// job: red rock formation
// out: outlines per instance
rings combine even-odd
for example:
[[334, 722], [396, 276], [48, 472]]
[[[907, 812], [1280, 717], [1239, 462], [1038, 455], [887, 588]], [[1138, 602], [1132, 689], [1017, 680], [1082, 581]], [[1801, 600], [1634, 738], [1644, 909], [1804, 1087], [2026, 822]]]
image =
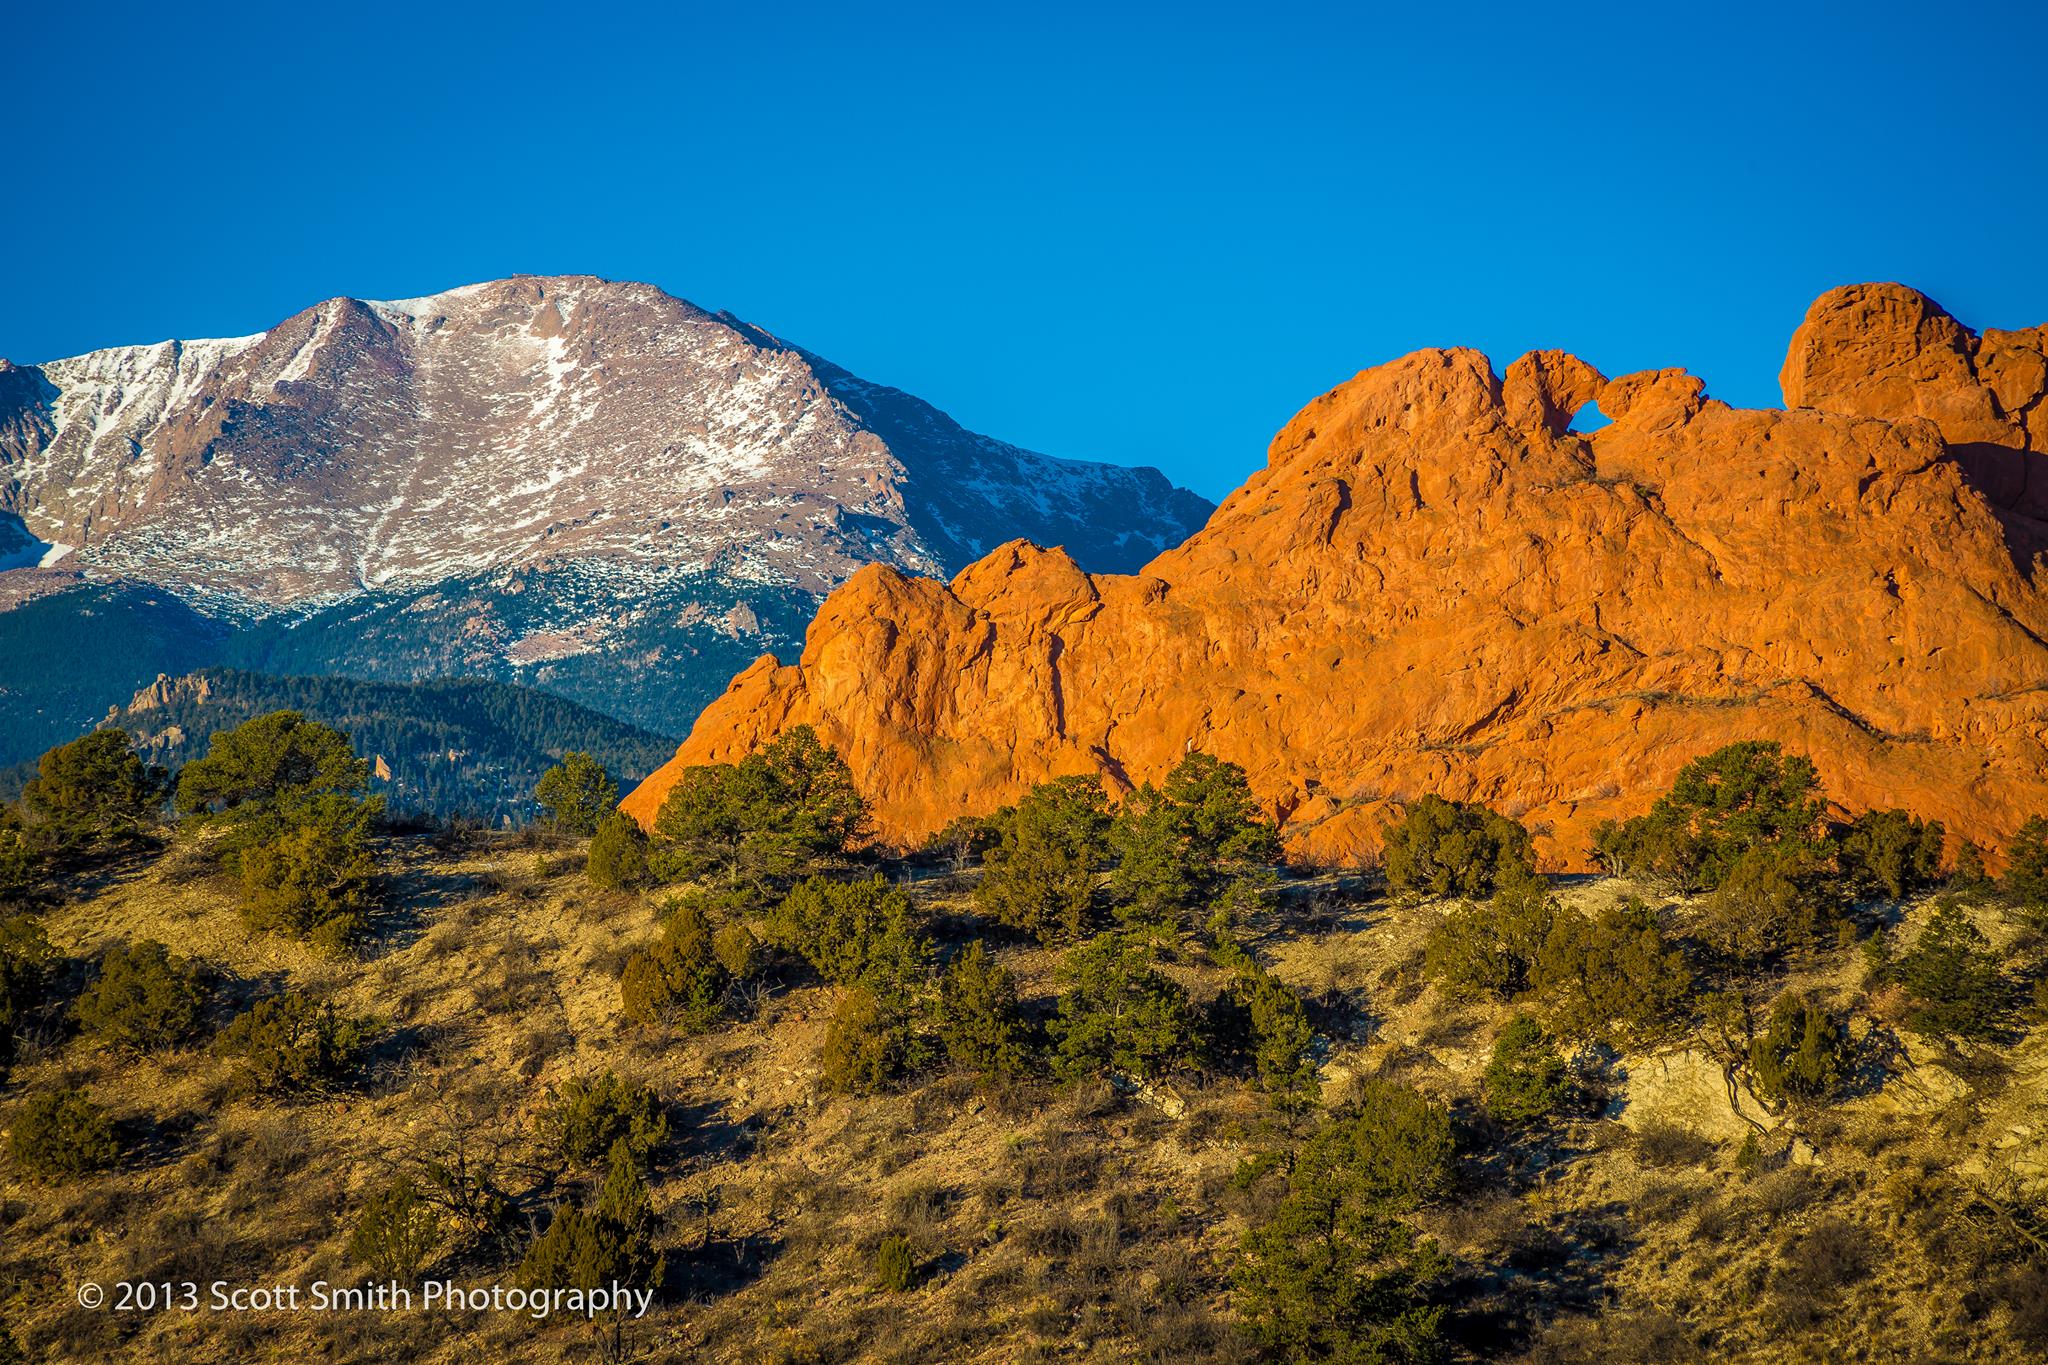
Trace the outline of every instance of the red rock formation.
[[[1203, 532], [1133, 576], [1084, 575], [1064, 553], [1012, 542], [943, 584], [870, 566], [825, 601], [797, 666], [758, 660], [702, 716], [674, 760], [627, 798], [625, 809], [649, 821], [680, 766], [737, 758], [788, 726], [808, 722], [846, 755], [888, 841], [913, 841], [963, 813], [987, 811], [1051, 775], [1099, 772], [1113, 788], [1157, 778], [1195, 747], [1243, 765], [1300, 856], [1342, 860], [1372, 850], [1391, 807], [1425, 792], [1485, 802], [1529, 822], [1553, 865], [1580, 866], [1597, 822], [1641, 811], [1689, 758], [1739, 738], [1772, 737], [1811, 755], [1843, 808], [1902, 805], [1994, 845], [2048, 804], [2048, 608], [2030, 562], [2048, 486], [2035, 469], [2044, 449], [2042, 331], [1973, 335], [1914, 290], [1882, 284], [1837, 290], [1816, 302], [1794, 339], [1783, 376], [1790, 411], [1730, 409], [1680, 369], [1605, 378], [1558, 351], [1525, 355], [1500, 380], [1476, 351], [1431, 349], [1365, 372], [1310, 404], [1273, 440], [1267, 465], [1221, 505]], [[1612, 423], [1588, 438], [1568, 431], [1572, 412], [1593, 398]]]

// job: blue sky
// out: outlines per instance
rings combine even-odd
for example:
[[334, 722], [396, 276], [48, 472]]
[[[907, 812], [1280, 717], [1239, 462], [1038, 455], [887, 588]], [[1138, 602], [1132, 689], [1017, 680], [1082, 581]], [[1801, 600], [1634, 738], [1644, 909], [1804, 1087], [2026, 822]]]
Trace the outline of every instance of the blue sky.
[[709, 308], [727, 308], [862, 374], [927, 397], [972, 427], [1055, 454], [1151, 464], [1216, 497], [1261, 463], [1269, 437], [1301, 404], [1357, 370], [1424, 345], [1476, 344], [1503, 366], [1536, 345], [1571, 348], [1608, 372], [1685, 364], [1731, 403], [1773, 404], [1784, 342], [1813, 295], [1839, 282], [1901, 278], [1979, 328], [2048, 322], [2048, 168], [2042, 104], [2048, 9], [2040, 4], [1671, 6], [1227, 6], [443, 6], [360, 4], [337, 7], [31, 7], [9, 18], [0, 92], [12, 144], [13, 195], [0, 221], [0, 355], [31, 362], [116, 343], [257, 331], [325, 296], [403, 297], [514, 272], [584, 272], [649, 281]]

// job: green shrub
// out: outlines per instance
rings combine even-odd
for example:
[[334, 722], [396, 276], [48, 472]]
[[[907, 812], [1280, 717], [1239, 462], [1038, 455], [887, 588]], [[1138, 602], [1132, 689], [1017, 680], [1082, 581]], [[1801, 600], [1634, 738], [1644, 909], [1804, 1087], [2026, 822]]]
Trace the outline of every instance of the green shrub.
[[1610, 821], [1595, 834], [1595, 851], [1610, 870], [1624, 875], [1645, 874], [1665, 879], [1687, 891], [1719, 888], [1745, 853], [1768, 847], [1816, 842], [1825, 806], [1814, 765], [1802, 756], [1784, 756], [1777, 742], [1747, 741], [1733, 744], [1689, 762], [1648, 814], [1619, 824]]
[[82, 1089], [66, 1088], [43, 1093], [27, 1099], [18, 1110], [9, 1131], [10, 1150], [19, 1169], [35, 1179], [56, 1183], [112, 1168], [120, 1149], [109, 1117]]
[[317, 1002], [302, 993], [288, 991], [258, 1001], [252, 1008], [228, 1023], [215, 1043], [218, 1052], [239, 1062], [239, 1079], [245, 1089], [287, 1093], [322, 1090], [353, 1082], [377, 1030], [374, 1021], [340, 1012], [332, 1003]]
[[557, 827], [569, 833], [583, 835], [593, 834], [604, 817], [614, 809], [619, 799], [619, 788], [604, 767], [589, 752], [571, 751], [542, 775], [535, 789], [536, 800], [548, 812]]
[[1151, 950], [1141, 939], [1125, 934], [1104, 933], [1069, 950], [1058, 972], [1063, 989], [1052, 1029], [1057, 1044], [1056, 1069], [1065, 1080], [1106, 1073], [1151, 1080], [1180, 1063], [1195, 1049], [1198, 1039], [1194, 1013], [1183, 987], [1153, 967]]
[[14, 807], [0, 804], [0, 907], [16, 903], [33, 888], [42, 875], [43, 865], [42, 859]]
[[1843, 873], [1857, 894], [1870, 895], [1882, 892], [1895, 902], [1940, 880], [1946, 832], [1942, 823], [1923, 821], [1900, 809], [1866, 811], [1842, 830], [1837, 838], [1837, 858]]
[[780, 878], [796, 874], [815, 859], [843, 852], [865, 830], [867, 811], [844, 761], [807, 726], [797, 726], [736, 765], [711, 765], [685, 769], [656, 814], [657, 871], [669, 880], [719, 875], [731, 882]]
[[1403, 1218], [1448, 1188], [1453, 1150], [1449, 1113], [1410, 1089], [1382, 1081], [1368, 1081], [1357, 1105], [1332, 1118], [1306, 1143], [1292, 1165], [1286, 1193], [1274, 1214], [1245, 1233], [1232, 1277], [1240, 1315], [1255, 1341], [1287, 1360], [1422, 1361], [1442, 1359], [1441, 1331], [1444, 1309], [1429, 1302], [1429, 1295], [1450, 1268], [1449, 1260]]
[[557, 1207], [545, 1232], [530, 1245], [516, 1273], [517, 1283], [528, 1289], [594, 1289], [616, 1283], [627, 1288], [652, 1289], [662, 1284], [666, 1260], [653, 1246], [660, 1227], [640, 1171], [640, 1161], [623, 1138], [609, 1152], [606, 1178], [594, 1206], [587, 1210], [566, 1204]]
[[1425, 795], [1408, 807], [1401, 819], [1389, 825], [1384, 832], [1384, 866], [1389, 885], [1398, 892], [1439, 897], [1456, 896], [1473, 899], [1491, 896], [1497, 889], [1534, 877], [1533, 847], [1528, 832], [1517, 822], [1480, 805], [1449, 801], [1434, 795]]
[[21, 803], [27, 818], [25, 837], [48, 847], [69, 852], [128, 841], [153, 822], [162, 803], [166, 779], [163, 770], [145, 764], [132, 750], [127, 732], [109, 727], [46, 751], [39, 759], [36, 774], [23, 789]]
[[844, 991], [828, 1024], [821, 1056], [821, 1070], [826, 1086], [843, 1093], [860, 1095], [880, 1093], [929, 1063], [930, 1049], [918, 1032], [913, 1016], [901, 1003], [883, 998], [862, 985]]
[[13, 1059], [17, 1038], [31, 1011], [43, 1002], [48, 986], [49, 962], [54, 954], [41, 923], [31, 915], [0, 916], [0, 1080], [4, 1080]]
[[1451, 910], [1431, 931], [1425, 943], [1424, 976], [1453, 998], [1493, 998], [1508, 1001], [1527, 991], [1557, 911], [1548, 887], [1539, 877], [1514, 879], [1497, 889], [1490, 901], [1476, 905], [1468, 903]]
[[[2025, 821], [2007, 849], [2008, 869], [1997, 887], [2006, 899], [2037, 925], [2048, 926], [2048, 819], [2036, 816]], [[1979, 879], [1984, 878], [1980, 856], [1976, 868]]]
[[380, 799], [360, 800], [332, 793], [313, 796], [280, 815], [274, 830], [236, 853], [244, 919], [251, 927], [306, 939], [325, 950], [338, 952], [354, 944], [366, 932], [376, 866], [368, 848], [371, 826], [383, 807]]
[[632, 817], [620, 812], [612, 812], [598, 819], [587, 850], [586, 876], [593, 885], [603, 889], [628, 889], [645, 884], [651, 877], [647, 838]]
[[734, 981], [751, 980], [764, 969], [766, 956], [762, 943], [745, 923], [734, 922], [720, 926], [712, 936], [712, 954]]
[[629, 1082], [610, 1070], [588, 1076], [574, 1077], [550, 1093], [549, 1102], [540, 1119], [540, 1128], [549, 1145], [570, 1163], [581, 1165], [595, 1162], [618, 1149], [644, 1167], [669, 1136], [669, 1122], [660, 1099], [653, 1088]]
[[1794, 841], [1750, 849], [1736, 858], [1704, 906], [1700, 935], [1726, 956], [1740, 963], [1754, 964], [1836, 941], [1842, 916], [1836, 887], [1818, 846]]
[[1988, 941], [1957, 901], [1944, 896], [1911, 949], [1899, 958], [1891, 971], [1907, 992], [1912, 1004], [1908, 1026], [1931, 1037], [1986, 1041], [1997, 1038], [2009, 1019], [2014, 991]]
[[714, 936], [702, 908], [692, 900], [671, 901], [662, 938], [654, 945], [629, 956], [621, 976], [621, 1001], [627, 1016], [644, 1025], [672, 1027], [691, 1035], [709, 1030], [723, 1013], [730, 976], [713, 950]]
[[1515, 1126], [1548, 1118], [1570, 1101], [1574, 1089], [1565, 1061], [1533, 1016], [1514, 1015], [1497, 1039], [1483, 1078], [1486, 1111], [1497, 1121]]
[[993, 959], [979, 939], [956, 956], [941, 977], [938, 1018], [940, 1037], [952, 1063], [990, 1080], [1004, 1080], [1022, 1075], [1030, 1066], [1029, 1035], [1012, 974]]
[[1816, 1002], [1786, 994], [1774, 1002], [1763, 1033], [1751, 1041], [1748, 1060], [1755, 1089], [1761, 1097], [1774, 1103], [1788, 1099], [1823, 1100], [1834, 1097], [1842, 1087], [1845, 1069], [1846, 1036], [1844, 1027]]
[[918, 1278], [916, 1258], [909, 1239], [901, 1234], [892, 1234], [884, 1238], [877, 1248], [874, 1258], [874, 1280], [877, 1288], [887, 1292], [906, 1292], [915, 1287]]
[[236, 812], [247, 818], [322, 796], [353, 796], [367, 788], [370, 780], [369, 762], [355, 757], [346, 735], [293, 711], [279, 711], [260, 716], [210, 737], [207, 756], [185, 766], [179, 774], [175, 805], [182, 814]]
[[369, 1198], [349, 1240], [350, 1257], [380, 1276], [409, 1283], [433, 1256], [440, 1243], [439, 1217], [434, 1208], [423, 1198], [415, 1182], [408, 1176], [399, 1176]]
[[1109, 817], [1099, 782], [1087, 777], [1066, 777], [1034, 787], [1015, 807], [1005, 808], [989, 818], [986, 826], [993, 840], [983, 853], [983, 873], [973, 892], [978, 910], [996, 921], [1028, 933], [1047, 944], [1075, 940], [1091, 926], [1099, 872], [1107, 865]]
[[167, 1049], [186, 1039], [196, 1030], [209, 993], [202, 973], [186, 960], [172, 957], [164, 943], [145, 940], [127, 948], [115, 948], [106, 954], [93, 981], [84, 989], [73, 1010], [81, 1029], [102, 1042], [137, 1054]]
[[1639, 1039], [1655, 1032], [1683, 1008], [1690, 996], [1693, 978], [1682, 952], [1665, 940], [1652, 909], [1633, 898], [1594, 917], [1561, 909], [1555, 916], [1537, 965], [1534, 986], [1561, 1030], [1577, 1037]]
[[802, 955], [824, 979], [842, 985], [861, 984], [885, 999], [904, 1000], [915, 994], [926, 975], [932, 946], [913, 926], [913, 907], [907, 894], [878, 875], [864, 881], [840, 881], [816, 875], [796, 885], [764, 919], [764, 929], [773, 944]]
[[1274, 1107], [1286, 1112], [1303, 1112], [1313, 1107], [1321, 1093], [1313, 1051], [1315, 1035], [1299, 995], [1267, 970], [1255, 964], [1237, 974], [1229, 989], [1246, 1014], [1255, 1082], [1269, 1097]]
[[1122, 802], [1108, 835], [1118, 861], [1107, 888], [1118, 918], [1129, 929], [1168, 936], [1182, 931], [1195, 912], [1210, 911], [1263, 882], [1282, 855], [1276, 829], [1260, 813], [1242, 768], [1204, 753], [1190, 753], [1169, 773], [1162, 789], [1144, 785]]

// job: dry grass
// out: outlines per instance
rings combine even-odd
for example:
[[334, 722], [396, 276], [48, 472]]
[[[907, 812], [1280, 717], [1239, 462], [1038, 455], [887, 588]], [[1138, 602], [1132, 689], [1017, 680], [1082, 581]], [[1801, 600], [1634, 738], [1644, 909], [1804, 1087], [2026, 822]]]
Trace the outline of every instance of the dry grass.
[[[131, 1279], [290, 1283], [355, 1279], [346, 1237], [369, 1189], [423, 1157], [483, 1161], [542, 1218], [552, 1196], [531, 1128], [547, 1090], [573, 1074], [611, 1067], [653, 1083], [671, 1102], [674, 1137], [651, 1179], [672, 1270], [657, 1310], [625, 1338], [628, 1359], [1237, 1361], [1253, 1358], [1231, 1315], [1228, 1276], [1239, 1235], [1278, 1200], [1279, 1180], [1233, 1180], [1245, 1157], [1283, 1148], [1300, 1133], [1234, 1080], [1177, 1082], [1178, 1118], [1107, 1085], [1019, 1087], [995, 1096], [943, 1074], [902, 1093], [855, 1101], [820, 1091], [816, 1070], [830, 993], [794, 978], [764, 991], [726, 1027], [702, 1038], [667, 1039], [621, 1020], [615, 979], [627, 953], [657, 933], [653, 900], [590, 891], [575, 874], [577, 850], [478, 836], [395, 841], [386, 849], [394, 914], [364, 960], [338, 963], [282, 940], [247, 935], [204, 855], [180, 850], [50, 914], [51, 937], [75, 958], [127, 939], [157, 937], [209, 962], [229, 984], [223, 1009], [289, 984], [385, 1021], [385, 1041], [363, 1086], [327, 1097], [241, 1097], [203, 1046], [140, 1061], [99, 1053], [59, 1030], [29, 1041], [0, 1105], [66, 1078], [88, 1084], [136, 1145], [119, 1172], [55, 1190], [8, 1177], [0, 1193], [0, 1311], [36, 1357], [60, 1361], [545, 1361], [601, 1358], [584, 1325], [487, 1314], [237, 1316], [85, 1312], [70, 1300], [79, 1282]], [[1458, 1264], [1452, 1332], [1466, 1353], [1545, 1361], [1832, 1360], [1853, 1340], [1866, 1360], [2022, 1358], [2048, 1341], [2042, 1274], [1994, 1217], [1964, 1211], [1975, 1165], [2022, 1124], [2045, 1070], [2033, 1041], [1997, 1067], [1982, 1065], [1914, 1110], [1883, 1091], [1800, 1121], [1819, 1162], [1737, 1173], [1731, 1147], [1671, 1126], [1572, 1119], [1474, 1158], [1461, 1188], [1422, 1221]], [[1361, 1077], [1396, 1074], [1470, 1113], [1501, 1009], [1446, 1005], [1418, 976], [1419, 944], [1443, 908], [1360, 899], [1356, 880], [1326, 877], [1290, 888], [1285, 914], [1258, 928], [1257, 951], [1312, 1002], [1328, 1036], [1325, 1101], [1341, 1102]], [[907, 1237], [919, 1265], [915, 1289], [891, 1295], [873, 1287], [873, 1254], [885, 1236]], [[1056, 954], [1009, 944], [1001, 951], [1035, 1009], [1049, 1004]], [[475, 1250], [433, 1269], [468, 1284], [502, 1279], [508, 1250]], [[926, 907], [954, 919], [966, 909], [962, 879], [919, 885]], [[1217, 979], [1193, 956], [1175, 969], [1201, 997]], [[1569, 893], [1598, 899], [1620, 890], [1592, 883]]]

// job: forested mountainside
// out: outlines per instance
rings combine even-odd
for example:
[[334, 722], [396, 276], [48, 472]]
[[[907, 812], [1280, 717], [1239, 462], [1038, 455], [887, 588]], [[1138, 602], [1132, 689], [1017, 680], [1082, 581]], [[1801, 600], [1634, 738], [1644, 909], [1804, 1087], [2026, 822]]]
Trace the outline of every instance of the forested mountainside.
[[[657, 766], [674, 744], [672, 738], [640, 729], [546, 692], [492, 681], [451, 679], [409, 684], [366, 682], [328, 676], [277, 676], [219, 667], [154, 682], [103, 719], [128, 731], [148, 760], [174, 770], [205, 755], [211, 735], [271, 711], [294, 710], [348, 734], [358, 751], [373, 762], [374, 787], [394, 813], [466, 818], [489, 822], [524, 821], [537, 813], [533, 792], [540, 775], [569, 751], [587, 751], [623, 780], [636, 780]], [[0, 797], [12, 797], [33, 772], [33, 762], [22, 762], [0, 780]]]

